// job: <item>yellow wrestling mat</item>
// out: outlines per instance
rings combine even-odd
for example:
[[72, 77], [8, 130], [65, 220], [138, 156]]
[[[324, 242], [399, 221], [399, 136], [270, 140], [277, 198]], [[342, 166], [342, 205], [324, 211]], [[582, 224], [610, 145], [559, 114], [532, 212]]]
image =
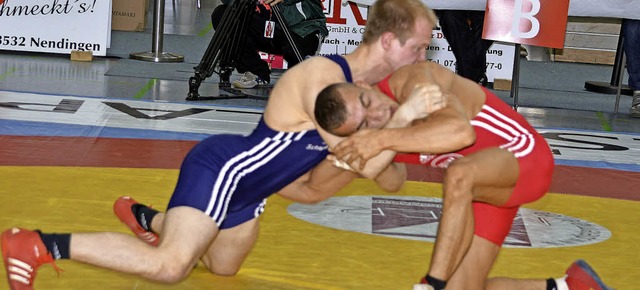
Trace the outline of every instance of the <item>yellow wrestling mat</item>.
[[[176, 285], [161, 285], [135, 277], [70, 261], [60, 261], [56, 263], [65, 271], [58, 276], [49, 264], [41, 267], [35, 285], [37, 289], [315, 289], [408, 289], [425, 273], [433, 243], [339, 230], [310, 223], [290, 215], [287, 210], [292, 203], [275, 195], [270, 198], [261, 221], [261, 234], [256, 247], [236, 277], [220, 277], [210, 274], [201, 266], [197, 267], [188, 279]], [[15, 226], [52, 232], [101, 231], [129, 232], [112, 213], [112, 202], [121, 195], [130, 195], [163, 211], [177, 179], [178, 170], [70, 167], [0, 167], [0, 228], [5, 229]], [[527, 208], [568, 216], [597, 224], [611, 231], [611, 238], [602, 242], [579, 246], [534, 249], [530, 248], [504, 248], [490, 276], [505, 276], [525, 278], [545, 278], [562, 276], [567, 266], [574, 260], [580, 258], [587, 260], [610, 286], [619, 289], [637, 289], [637, 281], [640, 276], [640, 255], [635, 248], [640, 241], [640, 203], [622, 200], [554, 194], [550, 194]], [[397, 196], [439, 197], [440, 189], [439, 183], [409, 182]], [[340, 192], [340, 196], [386, 195], [368, 180], [357, 180]], [[7, 285], [4, 274], [0, 280], [0, 285]]]

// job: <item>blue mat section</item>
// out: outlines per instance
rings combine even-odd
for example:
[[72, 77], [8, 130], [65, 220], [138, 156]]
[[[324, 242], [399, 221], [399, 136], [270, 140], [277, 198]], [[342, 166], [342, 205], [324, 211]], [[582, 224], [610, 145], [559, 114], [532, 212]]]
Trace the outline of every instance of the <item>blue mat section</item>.
[[[180, 132], [120, 128], [80, 125], [48, 123], [44, 122], [17, 121], [7, 120], [0, 120], [0, 135], [25, 136], [77, 137], [125, 138], [136, 139], [165, 140], [176, 140], [199, 141], [209, 136], [208, 134]], [[620, 170], [629, 171], [640, 172], [640, 165], [634, 164], [629, 164], [613, 163], [601, 161], [581, 161], [556, 159], [555, 164], [560, 165]]]
[[42, 122], [0, 120], [0, 135], [27, 136], [42, 136], [65, 137], [92, 137], [115, 138], [147, 139], [164, 140], [190, 140], [199, 141], [211, 135], [208, 134], [181, 132], [120, 128], [97, 126], [62, 124]]
[[558, 165], [595, 168], [620, 170], [627, 171], [640, 172], [640, 165], [634, 164], [626, 164], [614, 163], [599, 161], [585, 161], [567, 160], [555, 159], [555, 164]]

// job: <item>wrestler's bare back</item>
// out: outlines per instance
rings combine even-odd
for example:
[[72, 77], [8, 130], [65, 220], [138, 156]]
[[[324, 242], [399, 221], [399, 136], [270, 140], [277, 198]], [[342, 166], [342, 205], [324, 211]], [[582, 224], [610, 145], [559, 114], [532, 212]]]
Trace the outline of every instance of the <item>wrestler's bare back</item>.
[[319, 92], [327, 86], [334, 83], [346, 81], [341, 68], [334, 62], [324, 57], [314, 57], [298, 64], [290, 69], [280, 78], [271, 92], [267, 106], [264, 113], [264, 119], [268, 126], [275, 130], [282, 131], [299, 131], [316, 129], [314, 114], [313, 112], [316, 98]]

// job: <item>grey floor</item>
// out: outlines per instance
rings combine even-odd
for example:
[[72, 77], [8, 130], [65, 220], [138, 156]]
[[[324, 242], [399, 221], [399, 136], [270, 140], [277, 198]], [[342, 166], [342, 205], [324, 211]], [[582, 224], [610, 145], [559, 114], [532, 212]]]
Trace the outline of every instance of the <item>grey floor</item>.
[[[143, 32], [113, 31], [111, 47], [107, 53], [107, 57], [97, 57], [91, 62], [71, 62], [68, 55], [0, 51], [0, 91], [20, 92], [116, 99], [133, 99], [160, 102], [194, 103], [185, 99], [189, 90], [188, 79], [194, 74], [194, 68], [200, 61], [213, 34], [210, 22], [210, 14], [219, 1], [203, 1], [201, 9], [197, 7], [196, 0], [172, 0], [165, 3], [163, 44], [162, 51], [183, 55], [186, 60], [178, 63], [156, 63], [129, 59], [129, 53], [150, 51], [152, 46], [153, 1], [150, 1], [147, 29]], [[627, 115], [632, 97], [624, 95], [620, 97], [619, 112], [615, 113], [616, 95], [587, 92], [583, 87], [586, 81], [610, 81], [613, 70], [613, 66], [541, 61], [528, 61], [522, 57], [518, 94], [519, 100], [519, 111], [537, 127], [581, 129], [599, 131], [628, 132], [640, 133], [640, 119], [630, 119]], [[248, 99], [197, 101], [198, 105], [224, 105], [262, 109], [266, 103], [266, 99]], [[203, 82], [198, 92], [204, 96], [220, 95], [217, 84], [218, 79], [215, 74]], [[495, 91], [507, 103], [513, 104], [510, 91]]]

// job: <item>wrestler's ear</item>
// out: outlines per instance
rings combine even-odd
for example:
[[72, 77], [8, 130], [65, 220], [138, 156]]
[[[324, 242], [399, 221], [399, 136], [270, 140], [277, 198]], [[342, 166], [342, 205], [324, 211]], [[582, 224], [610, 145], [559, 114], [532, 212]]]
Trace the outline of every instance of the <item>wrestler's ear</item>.
[[367, 89], [371, 89], [372, 87], [367, 83], [363, 81], [355, 81], [354, 84], [359, 87], [362, 88]]
[[380, 42], [383, 48], [386, 50], [390, 49], [392, 47], [393, 41], [397, 39], [396, 35], [394, 33], [390, 32], [384, 32], [380, 37]]

